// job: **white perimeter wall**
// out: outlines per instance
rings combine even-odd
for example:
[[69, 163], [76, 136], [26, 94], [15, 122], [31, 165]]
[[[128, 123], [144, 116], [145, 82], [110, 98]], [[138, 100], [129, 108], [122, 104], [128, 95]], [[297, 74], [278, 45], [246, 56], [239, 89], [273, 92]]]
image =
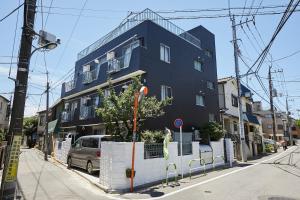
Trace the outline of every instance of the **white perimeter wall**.
[[[126, 190], [130, 188], [130, 178], [127, 178], [125, 172], [127, 168], [131, 168], [132, 152], [132, 143], [124, 142], [103, 142], [101, 145], [100, 177], [99, 183], [111, 190]], [[166, 178], [166, 167], [167, 163], [175, 163], [179, 174], [181, 174], [180, 155], [178, 157], [177, 142], [171, 142], [168, 147], [170, 156], [168, 162], [163, 158], [144, 159], [144, 142], [137, 142], [135, 152], [135, 170], [136, 172], [134, 180], [134, 186], [138, 186], [157, 181], [162, 180]], [[189, 173], [189, 160], [199, 158], [199, 143], [194, 141], [192, 145], [193, 153], [194, 154], [183, 156], [183, 164], [182, 168], [184, 174]], [[213, 149], [213, 154], [215, 157], [220, 156], [224, 156], [224, 145], [222, 138], [219, 142], [210, 142]], [[216, 160], [215, 166], [222, 165], [224, 164], [224, 160], [220, 158]], [[203, 169], [199, 162], [194, 162], [193, 167], [198, 167], [198, 171]], [[229, 151], [233, 161], [233, 147], [231, 146]], [[212, 165], [207, 165], [207, 169], [212, 167]], [[175, 175], [174, 174], [169, 176], [171, 177]], [[228, 144], [232, 144], [232, 142]]]

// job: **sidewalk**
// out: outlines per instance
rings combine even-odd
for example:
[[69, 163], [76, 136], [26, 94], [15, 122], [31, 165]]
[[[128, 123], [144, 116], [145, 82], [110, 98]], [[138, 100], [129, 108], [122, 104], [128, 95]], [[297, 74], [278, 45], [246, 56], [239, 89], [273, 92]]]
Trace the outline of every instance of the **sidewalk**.
[[66, 169], [64, 169], [53, 164], [53, 163], [44, 161], [43, 155], [39, 154], [36, 150], [32, 149], [21, 149], [22, 152], [20, 158], [18, 174], [18, 180], [22, 191], [24, 195], [24, 199], [28, 200], [32, 200], [63, 199], [70, 199], [75, 200], [79, 199], [83, 200], [100, 199], [107, 199], [105, 193], [81, 177]]

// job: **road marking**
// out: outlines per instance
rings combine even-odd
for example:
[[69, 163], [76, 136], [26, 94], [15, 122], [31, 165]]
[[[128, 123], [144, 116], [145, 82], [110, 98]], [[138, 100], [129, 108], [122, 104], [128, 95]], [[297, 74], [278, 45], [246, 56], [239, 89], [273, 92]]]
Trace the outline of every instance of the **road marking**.
[[[239, 172], [253, 167], [276, 158], [282, 155], [283, 154], [288, 152], [293, 149], [298, 148], [296, 147], [294, 148], [290, 148], [287, 150], [277, 155], [265, 160], [259, 162], [252, 165], [235, 170], [219, 176], [203, 181], [199, 183], [182, 188], [164, 195], [159, 197], [149, 198], [143, 198], [143, 200], [155, 200], [165, 198], [186, 190], [202, 185], [216, 180], [222, 178]], [[127, 198], [115, 197], [110, 195], [105, 196], [110, 199], [116, 200], [120, 200], [129, 199]], [[135, 200], [139, 200], [137, 199], [132, 199]]]

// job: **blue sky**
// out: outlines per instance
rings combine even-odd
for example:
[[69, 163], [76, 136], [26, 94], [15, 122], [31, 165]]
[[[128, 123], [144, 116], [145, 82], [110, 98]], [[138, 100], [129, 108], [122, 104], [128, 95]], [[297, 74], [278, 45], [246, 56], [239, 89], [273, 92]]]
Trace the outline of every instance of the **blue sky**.
[[[38, 5], [43, 5], [44, 16], [42, 16], [40, 6], [36, 18], [35, 30], [38, 32], [42, 27], [42, 22], [46, 23], [45, 30], [54, 34], [61, 39], [61, 46], [45, 54], [46, 66], [50, 73], [51, 86], [55, 85], [60, 78], [72, 68], [76, 60], [77, 53], [116, 27], [125, 18], [129, 11], [141, 11], [147, 7], [155, 11], [162, 10], [172, 10], [218, 8], [228, 8], [227, 0], [214, 0], [210, 1], [188, 0], [184, 1], [180, 0], [126, 0], [105, 1], [93, 0], [88, 0], [78, 21], [78, 16], [85, 0], [53, 0], [52, 8], [49, 15], [47, 13], [51, 0], [38, 0]], [[231, 21], [227, 18], [211, 19], [173, 20], [175, 24], [186, 30], [202, 25], [215, 34], [218, 74], [218, 78], [234, 75], [233, 49], [231, 43], [232, 38]], [[237, 33], [241, 52], [246, 62], [251, 65], [258, 55], [263, 44], [259, 37], [258, 31], [265, 43], [269, 41], [282, 15], [272, 15], [270, 16], [259, 16], [255, 17], [257, 32], [252, 23], [248, 23], [251, 31], [244, 25], [245, 33], [239, 26]], [[2, 63], [10, 62], [12, 52], [17, 15], [17, 12], [0, 23], [0, 45], [0, 93], [5, 93], [13, 91], [14, 85], [12, 81], [7, 78], [10, 66]], [[271, 49], [271, 53], [274, 60], [284, 57], [300, 50], [299, 43], [300, 28], [299, 30], [300, 12], [293, 14], [276, 39]], [[32, 56], [30, 68], [31, 69], [28, 92], [30, 94], [42, 94], [46, 82], [45, 65], [43, 52], [37, 52]], [[285, 59], [273, 63], [274, 70], [283, 68], [285, 80], [300, 80], [300, 71], [298, 66], [300, 53]], [[45, 95], [28, 95], [25, 112], [26, 116], [34, 114], [38, 110], [45, 109]], [[280, 82], [275, 81], [274, 85], [279, 93], [285, 94], [287, 89], [288, 94], [292, 96], [300, 96], [299, 83], [288, 83], [284, 85]], [[0, 19], [19, 5], [19, 1], [6, 1], [1, 2]], [[16, 39], [13, 56], [17, 56], [21, 34], [23, 8], [20, 10], [17, 26]], [[293, 116], [298, 117], [297, 110], [300, 104], [300, 98], [290, 98], [289, 102]], [[248, 84], [265, 98], [267, 98], [254, 77], [249, 77]], [[261, 5], [286, 5], [290, 1], [284, 0], [264, 0]], [[50, 92], [50, 105], [60, 96], [60, 86]], [[213, 14], [215, 13], [190, 13], [160, 14], [164, 16], [184, 16]], [[276, 105], [285, 111], [285, 97], [275, 98]], [[231, 0], [231, 7], [243, 7], [245, 2], [241, 0]], [[260, 76], [267, 77], [267, 71], [269, 63], [265, 62], [260, 72]], [[253, 6], [258, 6], [262, 0], [247, 0], [248, 8], [253, 1]], [[272, 74], [275, 80], [283, 81], [283, 73]], [[240, 61], [242, 74], [246, 72], [246, 66]], [[12, 76], [15, 77], [16, 64], [12, 64]], [[262, 100], [256, 94], [254, 100]], [[268, 108], [268, 104], [264, 101], [264, 107]], [[254, 35], [260, 46], [255, 42]], [[262, 79], [267, 88], [267, 82]], [[10, 95], [4, 94], [2, 96], [10, 97]], [[238, 16], [237, 21], [242, 20]], [[250, 43], [254, 43], [255, 49]], [[245, 9], [245, 13], [250, 11]], [[247, 39], [247, 34], [251, 41]]]

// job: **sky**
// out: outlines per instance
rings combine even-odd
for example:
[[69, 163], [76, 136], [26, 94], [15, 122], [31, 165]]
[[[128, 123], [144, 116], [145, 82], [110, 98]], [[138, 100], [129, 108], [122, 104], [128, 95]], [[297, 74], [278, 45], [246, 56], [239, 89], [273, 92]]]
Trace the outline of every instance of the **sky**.
[[[46, 79], [46, 69], [49, 73], [51, 90], [50, 97], [50, 105], [54, 103], [60, 96], [62, 84], [58, 84], [65, 74], [75, 67], [77, 53], [103, 36], [119, 25], [126, 16], [132, 11], [136, 12], [149, 8], [155, 11], [221, 8], [228, 8], [228, 0], [220, 0], [203, 1], [195, 0], [118, 0], [110, 1], [88, 0], [37, 0], [38, 6], [34, 28], [36, 32], [42, 29], [55, 35], [61, 40], [61, 44], [55, 49], [48, 52], [37, 52], [33, 54], [31, 59], [29, 81], [26, 103], [25, 116], [33, 115], [38, 111], [45, 109], [46, 96], [41, 94], [45, 91]], [[280, 97], [274, 99], [275, 105], [279, 110], [286, 111], [286, 95], [289, 95], [288, 102], [290, 110], [295, 118], [299, 118], [300, 93], [299, 82], [288, 82], [300, 80], [300, 70], [298, 65], [300, 56], [299, 38], [300, 32], [299, 26], [300, 20], [300, 12], [294, 12], [276, 38], [270, 50], [270, 54], [263, 65], [259, 73], [266, 88], [268, 88], [266, 77], [272, 56], [272, 69], [279, 73], [272, 73], [274, 85]], [[8, 78], [9, 74], [14, 78], [16, 73], [16, 65], [23, 21], [23, 7], [0, 23], [0, 95], [10, 98], [10, 94], [14, 89], [14, 82]], [[234, 64], [231, 22], [229, 18], [199, 18], [195, 19], [180, 19], [171, 21], [186, 31], [201, 24], [215, 35], [218, 77], [234, 76]], [[241, 74], [247, 73], [247, 65], [251, 66], [258, 57], [261, 50], [270, 40], [281, 18], [282, 15], [264, 15], [255, 17], [255, 27], [252, 21], [242, 27], [237, 25], [237, 37], [241, 55], [246, 64], [240, 60]], [[250, 6], [288, 5], [289, 0], [231, 0], [230, 4], [231, 8], [239, 7]], [[243, 77], [243, 82], [254, 90], [258, 95], [254, 94], [254, 100], [263, 102], [263, 108], [269, 108], [268, 104], [264, 99], [268, 98], [254, 76]], [[11, 1], [7, 0], [1, 0], [0, 19], [17, 7], [22, 0]], [[179, 13], [159, 13], [165, 17], [178, 17], [212, 15], [217, 12], [183, 12]], [[236, 17], [237, 23], [244, 22], [247, 18]], [[245, 9], [244, 13], [255, 13], [254, 9]], [[280, 58], [296, 53], [285, 59]], [[37, 39], [33, 42], [36, 46]], [[248, 20], [253, 19], [249, 16]], [[12, 62], [13, 64], [6, 64]]]

